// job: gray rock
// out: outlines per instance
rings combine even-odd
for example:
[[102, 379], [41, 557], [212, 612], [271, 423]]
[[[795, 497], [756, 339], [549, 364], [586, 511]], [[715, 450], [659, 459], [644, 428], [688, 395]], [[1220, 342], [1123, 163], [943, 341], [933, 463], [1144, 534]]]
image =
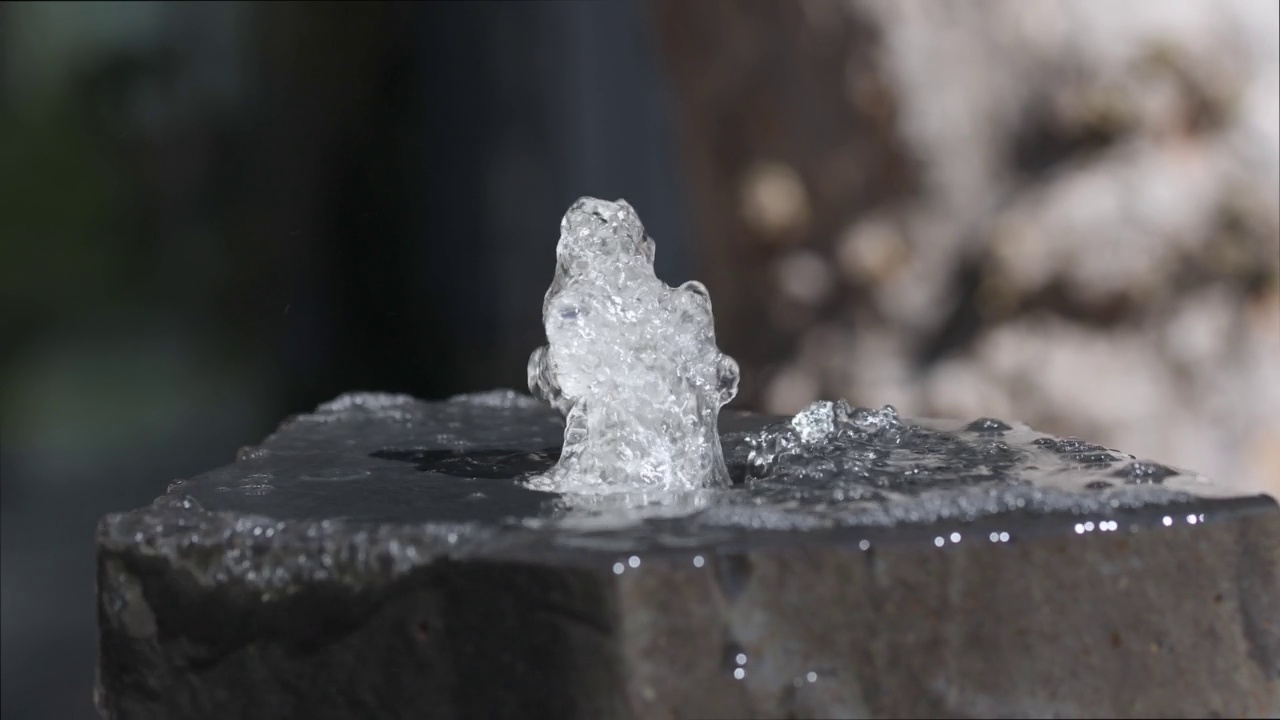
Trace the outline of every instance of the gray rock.
[[1169, 468], [1074, 440], [1051, 439], [989, 418], [972, 423], [879, 425], [863, 445], [844, 440], [865, 465], [835, 462], [825, 475], [793, 462], [784, 482], [751, 476], [748, 456], [776, 419], [725, 412], [721, 422], [726, 458], [738, 486], [675, 513], [647, 507], [584, 508], [521, 486], [515, 478], [553, 465], [563, 428], [557, 414], [522, 394], [495, 392], [434, 404], [394, 395], [348, 395], [291, 420], [258, 447], [243, 449], [236, 464], [175, 484], [150, 507], [106, 517], [99, 527], [100, 709], [109, 718], [684, 717], [1275, 716], [1280, 709], [1280, 508], [1267, 496], [1236, 496]]

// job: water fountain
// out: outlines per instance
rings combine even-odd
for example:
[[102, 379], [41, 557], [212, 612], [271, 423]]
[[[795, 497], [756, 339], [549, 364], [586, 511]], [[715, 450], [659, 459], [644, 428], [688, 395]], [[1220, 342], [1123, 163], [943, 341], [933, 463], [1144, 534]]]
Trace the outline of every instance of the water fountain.
[[107, 717], [270, 718], [527, 717], [1273, 716], [1280, 712], [1280, 506], [1266, 496], [1241, 496], [1203, 478], [1079, 440], [1049, 437], [1024, 426], [988, 418], [967, 422], [903, 419], [894, 411], [818, 402], [792, 419], [719, 411], [736, 390], [737, 366], [715, 347], [708, 293], [696, 283], [670, 289], [652, 276], [653, 248], [629, 205], [583, 199], [566, 214], [544, 315], [549, 343], [529, 359], [531, 395], [499, 390], [434, 402], [387, 394], [348, 394], [295, 418], [228, 466], [174, 484], [152, 506], [104, 518], [99, 529], [100, 706]]

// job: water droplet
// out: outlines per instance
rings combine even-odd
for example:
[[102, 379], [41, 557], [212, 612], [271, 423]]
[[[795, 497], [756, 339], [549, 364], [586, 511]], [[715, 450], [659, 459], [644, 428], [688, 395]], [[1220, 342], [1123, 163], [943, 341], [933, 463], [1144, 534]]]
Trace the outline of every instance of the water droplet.
[[809, 671], [806, 675], [806, 680], [810, 683], [814, 683], [817, 681], [818, 677], [817, 673], [813, 671]]
[[638, 568], [641, 563], [641, 559], [637, 556], [632, 555], [628, 560], [628, 564], [633, 568]]
[[698, 568], [704, 567], [705, 561], [703, 556], [698, 555], [693, 558], [693, 565]]
[[720, 662], [722, 669], [730, 672], [737, 679], [743, 679], [746, 672], [744, 668], [748, 662], [748, 656], [744, 649], [736, 642], [731, 640], [726, 642], [722, 649], [722, 653]]
[[859, 550], [866, 551], [870, 549], [871, 544], [867, 539], [863, 539], [859, 541]]
[[953, 543], [959, 543], [961, 539], [961, 535], [957, 532], [950, 533], [950, 541]]
[[1008, 431], [1012, 429], [1009, 425], [997, 419], [989, 418], [981, 418], [969, 424], [965, 429], [970, 432], [985, 433], [1000, 433]]
[[1168, 516], [1164, 516], [1162, 520], [1163, 525], [1167, 527], [1171, 526], [1173, 522], [1172, 518]]
[[1000, 538], [1001, 542], [1008, 542], [1010, 538], [1009, 532], [1000, 532]]
[[1128, 484], [1162, 484], [1166, 478], [1179, 474], [1176, 470], [1157, 463], [1147, 462], [1134, 462], [1113, 473], [1115, 476], [1125, 478]]
[[267, 448], [249, 446], [240, 448], [237, 454], [237, 461], [251, 461], [263, 459], [269, 456], [270, 452]]
[[618, 575], [620, 575], [625, 571], [625, 567], [622, 562], [618, 562], [613, 565], [613, 572]]

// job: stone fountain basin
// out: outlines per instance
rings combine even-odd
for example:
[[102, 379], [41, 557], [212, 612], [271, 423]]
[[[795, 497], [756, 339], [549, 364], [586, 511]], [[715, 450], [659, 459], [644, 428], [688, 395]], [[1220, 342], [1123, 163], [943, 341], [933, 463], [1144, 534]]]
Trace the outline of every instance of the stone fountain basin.
[[[530, 398], [497, 391], [437, 404], [389, 395], [347, 395], [287, 422], [261, 445], [243, 449], [234, 464], [175, 484], [147, 508], [106, 516], [98, 529], [99, 707], [107, 718], [362, 718], [481, 717], [488, 718], [1277, 716], [1280, 712], [1280, 507], [1267, 496], [1243, 496], [1193, 477], [1134, 480], [1129, 456], [1043, 439], [1025, 467], [1059, 463], [1053, 474], [1009, 468], [998, 478], [958, 464], [922, 491], [857, 502], [830, 499], [821, 483], [794, 497], [756, 500], [745, 488], [672, 512], [659, 507], [601, 510], [524, 488], [516, 477], [553, 463], [563, 426], [558, 415]], [[725, 412], [720, 423], [731, 471], [742, 464], [742, 434], [779, 419]], [[983, 444], [992, 426], [953, 426]]]

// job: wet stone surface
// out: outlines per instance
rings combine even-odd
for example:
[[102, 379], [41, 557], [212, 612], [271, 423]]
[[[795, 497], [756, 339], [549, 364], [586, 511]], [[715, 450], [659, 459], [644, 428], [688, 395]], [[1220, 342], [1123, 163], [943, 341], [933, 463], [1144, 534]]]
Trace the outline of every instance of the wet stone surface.
[[587, 717], [1199, 714], [1266, 716], [1280, 709], [1280, 512], [1270, 497], [1243, 497], [1195, 475], [1077, 440], [1046, 437], [1018, 424], [985, 418], [970, 423], [904, 420], [892, 412], [823, 403], [790, 420], [723, 412], [719, 425], [732, 488], [571, 496], [531, 489], [524, 480], [556, 466], [564, 426], [560, 414], [524, 394], [496, 391], [432, 404], [396, 395], [350, 394], [290, 420], [259, 446], [241, 450], [236, 463], [175, 484], [152, 507], [106, 517], [99, 528], [100, 705], [110, 717]]

